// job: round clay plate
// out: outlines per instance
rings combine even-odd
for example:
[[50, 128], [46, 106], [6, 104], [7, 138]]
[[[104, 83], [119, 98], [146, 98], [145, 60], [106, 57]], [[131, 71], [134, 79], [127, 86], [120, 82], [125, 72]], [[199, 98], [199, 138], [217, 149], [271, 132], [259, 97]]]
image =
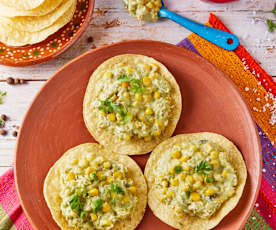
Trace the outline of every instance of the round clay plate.
[[[17, 189], [23, 208], [34, 229], [52, 230], [59, 229], [52, 218], [43, 196], [43, 185], [45, 177], [49, 169], [61, 156], [65, 151], [74, 146], [87, 142], [95, 142], [85, 127], [82, 115], [82, 103], [87, 84], [92, 73], [103, 61], [116, 55], [131, 53], [150, 56], [165, 64], [175, 77], [181, 89], [183, 104], [181, 117], [176, 129], [175, 134], [207, 131], [221, 134], [233, 141], [243, 154], [248, 171], [247, 182], [241, 199], [237, 206], [215, 229], [237, 230], [242, 228], [250, 214], [258, 193], [261, 176], [261, 155], [259, 139], [253, 120], [246, 104], [233, 84], [223, 73], [201, 57], [183, 48], [160, 42], [139, 40], [141, 41], [129, 41], [106, 46], [86, 53], [72, 61], [57, 72], [44, 86], [37, 95], [27, 113], [23, 123], [17, 143], [15, 169]], [[157, 229], [162, 230], [173, 229], [152, 215], [149, 207], [138, 229], [145, 230]], [[144, 170], [149, 155], [133, 157]]]
[[23, 66], [32, 65], [48, 61], [59, 56], [75, 43], [84, 31], [89, 24], [90, 20], [91, 20], [94, 7], [94, 0], [77, 0], [76, 10], [73, 17], [71, 21], [55, 33], [50, 36], [45, 40], [41, 42], [36, 44], [19, 47], [15, 47], [7, 46], [0, 42], [0, 64], [4, 65], [13, 66]]

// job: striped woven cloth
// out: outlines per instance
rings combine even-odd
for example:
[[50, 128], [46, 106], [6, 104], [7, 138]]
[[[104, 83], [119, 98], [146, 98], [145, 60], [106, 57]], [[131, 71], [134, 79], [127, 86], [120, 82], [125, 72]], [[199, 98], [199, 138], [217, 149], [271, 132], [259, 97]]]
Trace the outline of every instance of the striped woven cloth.
[[[223, 71], [235, 84], [247, 102], [250, 108], [256, 123], [259, 133], [262, 147], [263, 159], [263, 176], [259, 195], [254, 208], [244, 228], [246, 230], [263, 230], [276, 229], [276, 194], [275, 190], [276, 182], [276, 151], [275, 147], [276, 141], [276, 85], [271, 76], [268, 75], [241, 45], [233, 52], [226, 51], [216, 46], [194, 34], [193, 33], [177, 45], [187, 48], [204, 57]], [[14, 180], [14, 174], [12, 168], [0, 178], [0, 230], [31, 230], [32, 228], [22, 210], [16, 192]], [[222, 30], [229, 31], [215, 15], [211, 14], [208, 25]]]

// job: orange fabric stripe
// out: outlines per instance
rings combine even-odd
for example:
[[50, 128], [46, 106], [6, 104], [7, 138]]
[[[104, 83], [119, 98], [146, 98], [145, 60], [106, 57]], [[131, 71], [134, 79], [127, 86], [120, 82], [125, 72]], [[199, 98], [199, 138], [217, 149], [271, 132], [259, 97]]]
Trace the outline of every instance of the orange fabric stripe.
[[[273, 105], [273, 101], [266, 90], [250, 71], [246, 67], [241, 60], [235, 53], [231, 51], [227, 51], [211, 43], [195, 34], [191, 34], [188, 38], [203, 57], [208, 60], [224, 72], [233, 81], [248, 104], [255, 120], [271, 141], [274, 146], [276, 146], [276, 124], [272, 125], [271, 122], [272, 111], [267, 107]], [[210, 24], [207, 25], [211, 26]]]

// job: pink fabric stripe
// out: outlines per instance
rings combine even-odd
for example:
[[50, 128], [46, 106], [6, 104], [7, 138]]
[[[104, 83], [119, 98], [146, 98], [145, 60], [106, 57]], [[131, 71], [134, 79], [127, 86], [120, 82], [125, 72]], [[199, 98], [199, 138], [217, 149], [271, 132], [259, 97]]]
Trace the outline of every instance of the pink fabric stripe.
[[255, 205], [256, 209], [260, 214], [263, 218], [272, 228], [276, 226], [276, 210], [275, 206], [276, 202], [276, 194], [271, 187], [266, 181], [265, 179], [262, 179], [261, 186], [258, 198]]
[[17, 230], [33, 230], [25, 215], [24, 214], [19, 202], [16, 190], [14, 179], [14, 174], [12, 169], [9, 169], [5, 174], [0, 177], [0, 203], [3, 208], [7, 214], [10, 218]]

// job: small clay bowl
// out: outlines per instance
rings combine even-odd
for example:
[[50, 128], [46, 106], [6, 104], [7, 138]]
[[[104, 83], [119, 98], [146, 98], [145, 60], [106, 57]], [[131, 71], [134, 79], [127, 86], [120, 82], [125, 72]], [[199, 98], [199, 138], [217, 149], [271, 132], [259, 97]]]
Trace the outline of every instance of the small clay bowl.
[[89, 24], [92, 17], [94, 6], [95, 0], [84, 0], [82, 1], [78, 0], [75, 13], [71, 21], [55, 33], [50, 36], [45, 40], [41, 42], [36, 44], [19, 47], [15, 47], [7, 46], [0, 42], [0, 64], [10, 66], [24, 66], [37, 64], [42, 63], [55, 58], [62, 54], [78, 40]]

